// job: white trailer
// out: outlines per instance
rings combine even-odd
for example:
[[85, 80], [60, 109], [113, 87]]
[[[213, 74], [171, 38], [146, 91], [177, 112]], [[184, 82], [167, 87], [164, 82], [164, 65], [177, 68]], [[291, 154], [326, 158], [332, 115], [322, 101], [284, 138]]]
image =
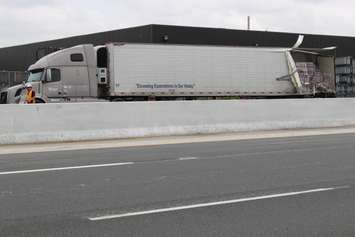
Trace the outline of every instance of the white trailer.
[[[300, 94], [297, 82], [297, 78], [291, 75], [294, 70], [290, 65], [294, 65], [293, 58], [288, 56], [289, 51], [285, 49], [266, 48], [199, 46], [175, 45], [131, 44], [109, 44], [107, 48], [109, 53], [110, 90], [110, 96], [114, 97], [121, 96], [141, 96], [145, 95], [156, 96], [239, 96], [271, 96], [280, 95], [287, 96]], [[289, 76], [289, 80], [276, 80]]]

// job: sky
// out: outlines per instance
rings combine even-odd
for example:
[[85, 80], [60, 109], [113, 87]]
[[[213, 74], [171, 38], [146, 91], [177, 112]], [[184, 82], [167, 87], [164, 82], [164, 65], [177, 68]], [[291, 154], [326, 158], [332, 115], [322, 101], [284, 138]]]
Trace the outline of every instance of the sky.
[[252, 30], [291, 32], [355, 36], [355, 29], [352, 25], [355, 21], [355, 0], [271, 0], [267, 1], [263, 0], [101, 0], [15, 0], [0, 0], [0, 47], [2, 47], [73, 36], [148, 24], [161, 24], [212, 27], [239, 29], [247, 29], [247, 15], [251, 16], [251, 24]]

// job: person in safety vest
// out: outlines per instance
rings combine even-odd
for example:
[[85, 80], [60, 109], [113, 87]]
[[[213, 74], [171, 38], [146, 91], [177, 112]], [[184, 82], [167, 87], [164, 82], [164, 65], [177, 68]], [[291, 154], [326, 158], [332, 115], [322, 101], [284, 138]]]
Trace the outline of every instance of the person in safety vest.
[[35, 91], [34, 91], [31, 83], [28, 83], [25, 85], [26, 91], [27, 89], [26, 94], [26, 98], [25, 103], [28, 104], [34, 104], [35, 102]]

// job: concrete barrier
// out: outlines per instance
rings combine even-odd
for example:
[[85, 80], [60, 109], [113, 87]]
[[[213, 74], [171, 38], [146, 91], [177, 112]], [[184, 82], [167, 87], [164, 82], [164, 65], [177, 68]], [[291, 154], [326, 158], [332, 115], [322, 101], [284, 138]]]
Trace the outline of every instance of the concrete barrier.
[[35, 105], [0, 105], [0, 144], [10, 144], [75, 141], [155, 136], [217, 133], [263, 130], [332, 127], [355, 125], [355, 99], [288, 99], [286, 100], [267, 100], [189, 101], [145, 102], [110, 103], [41, 104]]

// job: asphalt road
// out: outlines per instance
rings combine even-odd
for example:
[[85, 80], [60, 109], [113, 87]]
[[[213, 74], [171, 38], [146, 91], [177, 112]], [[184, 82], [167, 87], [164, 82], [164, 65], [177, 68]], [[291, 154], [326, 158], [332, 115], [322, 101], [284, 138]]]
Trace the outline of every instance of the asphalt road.
[[355, 134], [335, 135], [202, 143], [107, 149], [0, 155], [0, 236], [155, 236], [205, 236], [355, 236]]

